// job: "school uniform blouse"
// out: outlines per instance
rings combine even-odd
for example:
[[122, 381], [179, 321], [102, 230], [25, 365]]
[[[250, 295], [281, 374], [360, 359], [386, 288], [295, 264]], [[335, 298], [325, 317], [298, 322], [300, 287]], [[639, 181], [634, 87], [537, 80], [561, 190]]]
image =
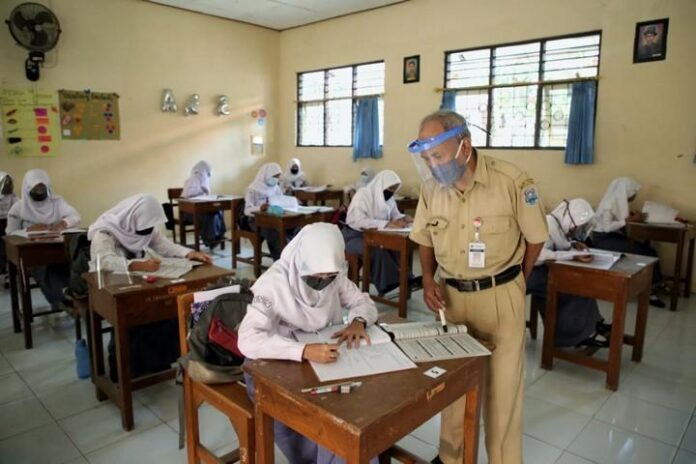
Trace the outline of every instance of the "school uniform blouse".
[[[80, 223], [81, 217], [77, 210], [70, 205], [61, 197], [47, 198], [45, 201], [50, 201], [54, 203], [54, 208], [53, 217], [45, 225], [50, 225], [62, 221], [66, 223], [68, 228], [75, 227]], [[6, 234], [11, 234], [16, 231], [25, 229], [39, 223], [28, 220], [22, 216], [22, 202], [18, 201], [12, 205], [9, 211], [7, 219], [8, 219], [6, 230]]]

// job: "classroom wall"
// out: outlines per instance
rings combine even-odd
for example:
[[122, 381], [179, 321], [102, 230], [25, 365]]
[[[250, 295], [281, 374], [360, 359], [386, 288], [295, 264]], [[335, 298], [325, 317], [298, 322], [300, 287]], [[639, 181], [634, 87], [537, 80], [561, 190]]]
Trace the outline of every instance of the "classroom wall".
[[[441, 95], [433, 90], [443, 85], [444, 51], [598, 30], [602, 30], [595, 154], [596, 164], [582, 167], [564, 165], [564, 151], [530, 150], [484, 150], [486, 154], [513, 162], [525, 169], [537, 180], [543, 202], [550, 209], [565, 197], [583, 196], [596, 206], [612, 177], [631, 175], [644, 184], [636, 203], [648, 198], [671, 204], [686, 216], [696, 220], [696, 164], [692, 163], [696, 152], [696, 52], [696, 2], [688, 0], [588, 0], [581, 2], [566, 2], [554, 0], [500, 0], [478, 1], [446, 0], [413, 0], [401, 4], [282, 32], [280, 41], [279, 98], [280, 119], [286, 123], [278, 127], [280, 162], [284, 165], [290, 157], [299, 156], [311, 181], [342, 185], [357, 178], [360, 168], [367, 165], [377, 170], [388, 168], [397, 171], [404, 181], [406, 194], [417, 193], [418, 177], [406, 149], [407, 144], [416, 137], [420, 118], [439, 107]], [[386, 63], [384, 157], [380, 160], [353, 163], [350, 148], [300, 148], [295, 146], [296, 120], [296, 72], [383, 59]], [[670, 17], [666, 61], [632, 64], [635, 22]], [[420, 83], [402, 84], [402, 57], [421, 54]]]
[[[115, 92], [120, 95], [121, 141], [63, 141], [60, 156], [45, 159], [8, 157], [3, 142], [0, 146], [0, 170], [11, 172], [19, 186], [26, 170], [39, 167], [48, 170], [58, 194], [62, 195], [82, 213], [83, 224], [88, 225], [103, 211], [124, 197], [140, 192], [150, 192], [164, 202], [167, 187], [182, 186], [193, 164], [201, 158], [213, 164], [212, 188], [216, 192], [241, 193], [253, 177], [256, 167], [275, 155], [276, 89], [279, 32], [158, 5], [140, 0], [54, 0], [42, 2], [57, 14], [63, 31], [56, 52], [49, 52], [39, 83], [32, 84], [24, 76], [25, 50], [16, 45], [4, 23], [0, 35], [0, 88], [38, 88], [44, 90], [70, 89]], [[178, 114], [160, 112], [163, 88], [173, 88], [179, 108]], [[185, 118], [181, 111], [192, 92], [201, 96], [200, 115]], [[232, 114], [226, 117], [214, 116], [215, 100], [220, 93], [230, 97]], [[252, 134], [265, 136], [267, 157], [251, 156], [250, 138]], [[261, 128], [249, 113], [261, 106], [269, 112], [268, 124]], [[0, 17], [7, 18], [11, 10], [21, 0], [3, 0], [0, 4]]]

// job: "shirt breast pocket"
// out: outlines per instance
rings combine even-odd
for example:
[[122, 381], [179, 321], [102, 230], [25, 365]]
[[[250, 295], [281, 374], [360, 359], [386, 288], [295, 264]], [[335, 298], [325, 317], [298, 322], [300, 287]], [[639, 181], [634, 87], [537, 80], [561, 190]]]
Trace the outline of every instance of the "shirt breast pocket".
[[480, 231], [480, 238], [486, 245], [486, 252], [489, 262], [494, 262], [501, 259], [507, 259], [515, 251], [519, 238], [519, 230], [513, 217], [505, 215], [503, 216], [494, 216], [482, 217], [482, 223]]
[[444, 217], [433, 217], [426, 223], [426, 229], [430, 235], [433, 244], [434, 252], [436, 257], [442, 257], [447, 256], [448, 252], [447, 234], [449, 225], [448, 219]]

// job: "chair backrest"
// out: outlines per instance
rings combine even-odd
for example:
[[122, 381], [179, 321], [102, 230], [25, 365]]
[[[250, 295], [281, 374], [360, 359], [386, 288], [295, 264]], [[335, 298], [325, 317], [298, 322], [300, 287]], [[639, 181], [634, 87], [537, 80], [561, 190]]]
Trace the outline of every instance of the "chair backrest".
[[1, 219], [0, 220], [0, 237], [4, 236], [5, 234], [7, 223], [7, 218], [3, 218]]
[[183, 191], [183, 188], [169, 188], [168, 187], [167, 192], [169, 203], [173, 205], [173, 206], [177, 206], [178, 205], [178, 201], [176, 201], [180, 198]]
[[187, 340], [187, 332], [188, 334], [187, 322], [190, 314], [191, 306], [193, 302], [193, 293], [188, 293], [177, 296], [179, 332], [181, 356], [185, 356], [189, 350]]

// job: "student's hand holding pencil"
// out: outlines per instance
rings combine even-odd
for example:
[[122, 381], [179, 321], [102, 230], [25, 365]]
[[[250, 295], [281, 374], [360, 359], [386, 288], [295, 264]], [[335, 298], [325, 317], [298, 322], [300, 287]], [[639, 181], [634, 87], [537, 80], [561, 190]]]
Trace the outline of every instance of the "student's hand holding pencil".
[[339, 344], [330, 344], [317, 343], [313, 344], [306, 344], [302, 356], [302, 358], [309, 361], [313, 361], [321, 363], [331, 363], [336, 362], [339, 356], [338, 350], [339, 348]]

